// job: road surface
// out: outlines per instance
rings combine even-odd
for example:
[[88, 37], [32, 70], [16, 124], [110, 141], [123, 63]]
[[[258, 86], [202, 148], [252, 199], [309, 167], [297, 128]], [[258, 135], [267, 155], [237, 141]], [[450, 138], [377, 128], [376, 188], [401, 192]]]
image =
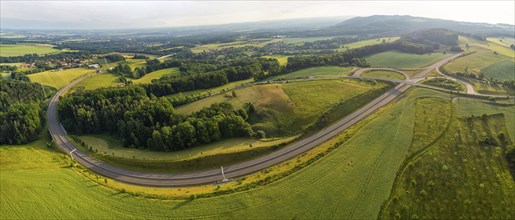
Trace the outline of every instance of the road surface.
[[[51, 99], [47, 114], [49, 131], [57, 146], [63, 150], [68, 154], [73, 151], [73, 158], [82, 165], [100, 174], [122, 182], [139, 185], [166, 187], [193, 185], [212, 183], [222, 180], [222, 176], [221, 169], [214, 169], [195, 172], [168, 174], [144, 172], [128, 170], [113, 166], [98, 160], [90, 156], [85, 152], [75, 146], [71, 141], [66, 138], [66, 132], [59, 122], [57, 114], [57, 104], [61, 95], [65, 93], [68, 89], [85, 78], [75, 79], [75, 81], [58, 91], [55, 96]], [[413, 85], [402, 82], [386, 92], [358, 110], [338, 121], [332, 125], [304, 139], [300, 140], [281, 149], [264, 156], [237, 164], [225, 167], [224, 171], [226, 178], [232, 178], [241, 176], [256, 172], [294, 157], [315, 147], [332, 138], [343, 131], [366, 117], [381, 107], [398, 97]], [[422, 77], [433, 69], [439, 67], [457, 56], [453, 56], [444, 59], [430, 66], [414, 77], [417, 78]]]

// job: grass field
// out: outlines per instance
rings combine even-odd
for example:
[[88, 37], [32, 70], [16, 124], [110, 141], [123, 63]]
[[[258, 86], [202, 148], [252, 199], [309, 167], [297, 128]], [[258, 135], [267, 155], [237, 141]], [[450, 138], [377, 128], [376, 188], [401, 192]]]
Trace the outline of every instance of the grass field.
[[[20, 146], [7, 148], [2, 145], [2, 163], [11, 163], [11, 169], [2, 169], [0, 194], [3, 207], [0, 211], [0, 216], [7, 219], [18, 218], [82, 218], [86, 216], [97, 219], [114, 218], [177, 218], [262, 218], [290, 219], [294, 218], [317, 219], [339, 218], [362, 219], [375, 219], [383, 201], [388, 198], [394, 176], [404, 157], [410, 144], [412, 132], [410, 128], [414, 121], [415, 114], [413, 106], [416, 97], [433, 96], [438, 93], [422, 89], [411, 92], [408, 97], [392, 105], [389, 109], [383, 110], [369, 118], [369, 122], [348, 141], [317, 162], [287, 177], [266, 186], [244, 192], [217, 197], [191, 200], [169, 200], [147, 199], [108, 189], [81, 176], [72, 169], [59, 167], [66, 165], [59, 157], [53, 158], [53, 153], [41, 147]], [[20, 163], [21, 158], [38, 154], [29, 168], [24, 168], [31, 160]], [[269, 210], [282, 210], [277, 212]]]
[[398, 40], [401, 37], [389, 37], [387, 38], [378, 38], [366, 40], [359, 41], [344, 45], [346, 47], [341, 49], [341, 50], [352, 49], [372, 45], [384, 43], [383, 42], [384, 39], [386, 43], [391, 42]]
[[347, 67], [330, 66], [327, 66], [323, 67], [316, 67], [308, 68], [293, 72], [281, 75], [275, 76], [270, 78], [271, 80], [288, 79], [306, 78], [311, 77], [321, 78], [326, 77], [348, 76], [352, 71], [354, 69]]
[[405, 78], [405, 76], [399, 73], [391, 71], [379, 71], [375, 70], [377, 71], [368, 71], [362, 74], [361, 75], [361, 76], [375, 78], [389, 79], [404, 80]]
[[[400, 176], [395, 185], [391, 201], [380, 219], [509, 219], [515, 217], [515, 189], [515, 183], [509, 171], [503, 151], [506, 147], [510, 148], [511, 143], [506, 143], [498, 138], [498, 134], [506, 132], [503, 115], [495, 115], [483, 119], [479, 117], [455, 119], [447, 132], [431, 146], [421, 156], [410, 162], [407, 168]], [[429, 142], [433, 137], [426, 140]]]
[[144, 67], [146, 64], [146, 59], [126, 59], [126, 61], [131, 68], [133, 72], [137, 67]]
[[482, 102], [477, 100], [464, 98], [460, 98], [456, 100], [454, 100], [457, 114], [460, 118], [461, 117], [479, 116], [483, 114], [487, 114], [489, 115], [501, 113], [504, 115], [505, 123], [508, 133], [512, 140], [515, 140], [515, 110], [514, 106], [508, 106], [494, 105]]
[[179, 93], [173, 94], [168, 97], [187, 96], [198, 96], [207, 94], [212, 93], [224, 91], [231, 89], [237, 86], [241, 86], [243, 84], [249, 83], [254, 81], [253, 77], [250, 79], [232, 82], [229, 83], [218, 87], [207, 89], [201, 89]]
[[163, 69], [149, 73], [139, 79], [131, 79], [134, 84], [149, 84], [154, 79], [158, 79], [166, 75], [179, 75], [180, 73], [181, 72], [177, 69], [179, 68], [165, 68], [167, 69]]
[[73, 87], [74, 88], [83, 88], [87, 90], [92, 90], [100, 88], [116, 86], [118, 85], [122, 85], [124, 83], [119, 82], [119, 81], [118, 77], [113, 74], [107, 73], [102, 73], [86, 79], [80, 82]]
[[449, 79], [441, 78], [432, 78], [434, 79], [430, 79], [422, 81], [423, 84], [425, 84], [442, 88], [450, 90], [459, 91], [466, 91], [466, 86], [461, 83]]
[[270, 55], [268, 56], [263, 56], [263, 58], [274, 58], [278, 60], [279, 64], [285, 66], [287, 64], [287, 60], [289, 56], [283, 55]]
[[416, 54], [411, 54], [394, 51], [390, 51], [386, 52], [379, 53], [371, 56], [366, 57], [366, 60], [370, 63], [372, 67], [377, 67], [400, 68], [412, 68], [425, 67], [445, 57], [450, 56], [450, 54], [435, 53], [429, 54], [420, 55]]
[[269, 38], [271, 39], [255, 39], [249, 40], [237, 41], [226, 43], [208, 44], [202, 45], [192, 48], [191, 49], [192, 52], [197, 53], [205, 51], [216, 50], [227, 48], [237, 48], [249, 46], [262, 47], [269, 43], [276, 42], [280, 41], [282, 39], [273, 39]]
[[31, 54], [35, 53], [40, 55], [59, 52], [59, 50], [53, 48], [53, 45], [47, 44], [0, 44], [0, 56], [19, 56], [27, 54]]
[[334, 38], [335, 37], [328, 36], [330, 37], [308, 37], [296, 38], [288, 37], [280, 39], [280, 41], [287, 43], [294, 44], [301, 44], [307, 42], [312, 42], [322, 40], [326, 40]]
[[495, 84], [492, 84], [485, 82], [473, 79], [468, 78], [464, 80], [470, 83], [474, 88], [476, 92], [485, 94], [502, 95], [515, 95], [515, 90]]
[[71, 82], [75, 79], [83, 76], [95, 73], [95, 70], [90, 69], [78, 68], [74, 68], [72, 69], [68, 69], [60, 71], [47, 71], [39, 73], [33, 74], [28, 75], [29, 79], [33, 82], [41, 83], [39, 84], [50, 86], [59, 89], [65, 86]]
[[498, 37], [490, 37], [486, 39], [486, 40], [493, 43], [498, 44], [505, 47], [509, 47], [514, 44], [515, 44], [515, 38], [505, 37], [500, 38]]
[[0, 33], [0, 38], [11, 39], [20, 38], [24, 38], [28, 37], [26, 35], [11, 33]]
[[507, 60], [496, 63], [495, 63], [482, 69], [481, 69], [480, 73], [483, 73], [486, 77], [490, 78], [490, 77], [496, 80], [501, 81], [511, 81], [515, 80], [515, 62], [514, 62], [510, 60]]
[[197, 101], [184, 105], [178, 106], [176, 109], [179, 113], [184, 114], [189, 114], [196, 111], [200, 110], [203, 108], [211, 106], [212, 104], [226, 102], [230, 103], [237, 109], [241, 108], [244, 104], [249, 102], [254, 103], [262, 96], [260, 91], [256, 88], [260, 86], [252, 86], [244, 88], [238, 89], [235, 91], [238, 97], [227, 97], [223, 94], [213, 96]]

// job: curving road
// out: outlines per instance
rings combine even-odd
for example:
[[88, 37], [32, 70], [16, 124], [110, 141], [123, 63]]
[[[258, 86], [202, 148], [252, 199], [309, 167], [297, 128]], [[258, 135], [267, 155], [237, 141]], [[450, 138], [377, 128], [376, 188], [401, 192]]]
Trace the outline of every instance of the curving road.
[[[88, 77], [84, 77], [74, 81], [70, 84], [58, 91], [56, 95], [51, 99], [47, 114], [49, 131], [53, 139], [58, 146], [67, 153], [72, 155], [75, 160], [84, 166], [100, 174], [116, 180], [132, 184], [163, 187], [170, 186], [196, 185], [200, 184], [213, 183], [222, 180], [221, 168], [195, 172], [171, 174], [152, 173], [129, 170], [115, 167], [91, 157], [85, 152], [75, 146], [71, 141], [66, 138], [66, 132], [59, 122], [57, 114], [57, 105], [60, 96], [66, 92], [69, 88]], [[358, 110], [338, 121], [332, 125], [304, 139], [300, 140], [281, 149], [264, 156], [237, 164], [223, 168], [226, 178], [232, 178], [256, 172], [294, 157], [315, 147], [330, 139], [349, 127], [366, 117], [376, 110], [398, 97], [412, 85], [405, 81], [386, 92]], [[459, 56], [455, 55], [444, 59], [428, 67], [413, 78], [418, 78], [422, 77], [434, 69]]]

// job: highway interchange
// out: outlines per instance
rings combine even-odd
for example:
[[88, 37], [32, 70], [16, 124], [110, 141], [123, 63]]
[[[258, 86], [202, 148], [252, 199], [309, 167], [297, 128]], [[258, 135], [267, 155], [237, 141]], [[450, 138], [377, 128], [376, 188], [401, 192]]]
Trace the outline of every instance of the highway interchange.
[[[179, 173], [154, 173], [129, 170], [113, 166], [94, 158], [79, 148], [66, 137], [67, 133], [61, 125], [58, 118], [57, 111], [57, 105], [59, 98], [70, 88], [88, 77], [83, 77], [74, 81], [57, 92], [51, 99], [47, 113], [49, 131], [53, 139], [57, 146], [69, 154], [73, 151], [73, 158], [85, 167], [105, 176], [122, 182], [139, 185], [165, 187], [169, 187], [215, 183], [223, 179], [221, 169], [213, 169], [195, 172]], [[305, 152], [315, 147], [332, 138], [344, 130], [363, 119], [378, 109], [384, 106], [395, 99], [434, 69], [438, 69], [442, 65], [459, 56], [458, 54], [443, 59], [424, 69], [412, 78], [406, 77], [406, 80], [398, 81], [399, 84], [351, 114], [341, 119], [330, 126], [308, 137], [293, 143], [269, 154], [250, 160], [233, 165], [224, 167], [225, 178], [233, 178], [242, 176], [259, 171], [292, 158]], [[367, 70], [363, 70], [356, 73], [351, 77], [359, 77], [360, 73]]]

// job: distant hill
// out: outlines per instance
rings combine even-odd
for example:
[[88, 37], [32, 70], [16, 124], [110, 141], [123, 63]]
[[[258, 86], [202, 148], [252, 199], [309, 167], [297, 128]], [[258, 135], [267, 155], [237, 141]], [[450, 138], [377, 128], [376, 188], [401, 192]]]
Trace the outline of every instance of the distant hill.
[[501, 24], [473, 23], [469, 22], [463, 22], [448, 20], [408, 16], [373, 15], [375, 16], [361, 17], [356, 17], [342, 22], [326, 29], [324, 32], [342, 35], [398, 35], [418, 30], [438, 28], [484, 36], [514, 36], [515, 25]]

